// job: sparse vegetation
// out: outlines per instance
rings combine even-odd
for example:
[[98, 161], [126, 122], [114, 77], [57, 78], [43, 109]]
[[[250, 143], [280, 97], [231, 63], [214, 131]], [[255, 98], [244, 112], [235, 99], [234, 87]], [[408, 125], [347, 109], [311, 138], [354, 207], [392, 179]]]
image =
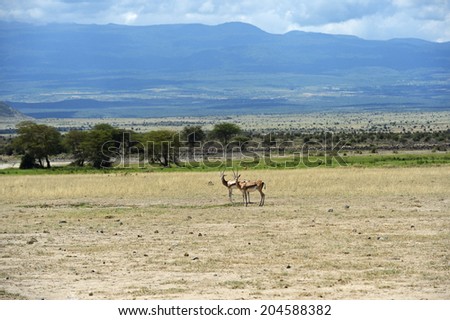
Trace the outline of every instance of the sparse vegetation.
[[[443, 130], [443, 125], [434, 122], [433, 127], [414, 124], [412, 130], [396, 130], [397, 120], [383, 125], [379, 124], [369, 128], [358, 128], [352, 124], [342, 126], [346, 121], [335, 122], [339, 127], [324, 127], [322, 123], [313, 127], [308, 126], [271, 131], [269, 121], [265, 127], [250, 131], [251, 122], [243, 124], [244, 128], [230, 122], [221, 122], [210, 128], [199, 125], [188, 125], [178, 130], [157, 129], [146, 132], [137, 132], [130, 129], [119, 128], [106, 123], [100, 123], [87, 130], [71, 130], [63, 136], [63, 147], [58, 150], [66, 152], [59, 157], [72, 161], [73, 165], [80, 166], [89, 163], [96, 168], [121, 165], [133, 168], [133, 163], [138, 163], [141, 168], [151, 165], [158, 164], [165, 167], [176, 166], [196, 168], [206, 168], [202, 164], [202, 160], [223, 157], [224, 153], [236, 155], [239, 149], [248, 160], [243, 166], [248, 167], [262, 167], [259, 160], [266, 158], [269, 152], [272, 158], [298, 158], [296, 154], [312, 157], [327, 158], [345, 155], [353, 163], [359, 162], [352, 160], [354, 155], [363, 154], [384, 155], [388, 152], [401, 155], [413, 151], [437, 153], [441, 156], [450, 147], [450, 129]], [[5, 155], [12, 155], [14, 144], [18, 153], [23, 143], [24, 135], [13, 139], [3, 138], [0, 142], [0, 151]], [[326, 159], [322, 159], [314, 165], [331, 165]], [[36, 127], [41, 126], [56, 129], [50, 126], [34, 124]], [[398, 158], [388, 158], [391, 163]], [[61, 145], [57, 142], [51, 146]], [[186, 164], [187, 159], [190, 163]]]

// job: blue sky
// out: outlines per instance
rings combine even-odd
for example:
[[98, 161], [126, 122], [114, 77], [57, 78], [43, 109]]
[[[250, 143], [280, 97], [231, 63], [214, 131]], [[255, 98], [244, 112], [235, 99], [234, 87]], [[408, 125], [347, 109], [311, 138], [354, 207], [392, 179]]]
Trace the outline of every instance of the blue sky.
[[0, 0], [0, 20], [25, 22], [42, 24], [54, 22], [63, 23], [87, 23], [104, 24], [111, 23], [133, 25], [146, 25], [180, 23], [201, 23], [213, 25], [231, 21], [239, 21], [253, 24], [268, 32], [275, 33], [283, 33], [293, 30], [355, 35], [367, 39], [386, 39], [412, 37], [435, 41], [450, 41], [450, 0], [321, 0], [163, 0], [98, 0], [94, 1], [72, 0]]

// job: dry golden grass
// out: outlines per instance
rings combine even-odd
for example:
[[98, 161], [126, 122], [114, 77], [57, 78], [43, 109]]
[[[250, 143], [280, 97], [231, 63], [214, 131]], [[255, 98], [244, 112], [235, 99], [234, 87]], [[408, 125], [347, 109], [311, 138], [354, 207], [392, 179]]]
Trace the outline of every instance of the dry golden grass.
[[[187, 173], [171, 172], [169, 173], [125, 173], [105, 175], [91, 174], [82, 175], [12, 176], [0, 176], [0, 198], [2, 202], [52, 200], [92, 198], [127, 199], [143, 199], [149, 202], [174, 199], [174, 202], [198, 200], [221, 203], [225, 188], [219, 182], [219, 172], [193, 172]], [[339, 168], [335, 169], [321, 168], [302, 170], [271, 170], [245, 171], [241, 172], [243, 178], [253, 179], [261, 178], [265, 181], [270, 192], [270, 198], [276, 202], [278, 198], [316, 196], [340, 196], [344, 197], [386, 195], [448, 195], [450, 186], [450, 166], [429, 168], [377, 168], [373, 169], [355, 168]], [[231, 172], [225, 179], [231, 179]], [[208, 185], [210, 180], [214, 185]]]
[[[450, 269], [449, 260], [450, 238], [450, 166], [427, 168], [356, 169], [352, 168], [264, 171], [242, 171], [243, 178], [263, 178], [267, 184], [265, 207], [256, 207], [260, 195], [252, 193], [253, 204], [246, 208], [239, 203], [229, 205], [226, 190], [219, 182], [219, 173], [158, 173], [95, 175], [0, 176], [0, 242], [2, 267], [0, 271], [0, 297], [16, 297], [56, 299], [150, 299], [154, 298], [253, 299], [450, 299]], [[240, 200], [239, 193], [235, 191], [235, 199]]]

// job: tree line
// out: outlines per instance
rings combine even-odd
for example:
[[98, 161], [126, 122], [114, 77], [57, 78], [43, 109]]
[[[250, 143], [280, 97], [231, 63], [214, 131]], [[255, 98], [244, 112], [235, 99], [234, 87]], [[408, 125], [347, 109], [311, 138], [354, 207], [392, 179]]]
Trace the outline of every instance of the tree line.
[[201, 126], [187, 126], [180, 132], [169, 130], [156, 130], [143, 133], [137, 133], [131, 130], [120, 129], [107, 124], [97, 124], [90, 130], [72, 130], [63, 135], [54, 127], [43, 124], [38, 124], [31, 121], [25, 121], [17, 124], [17, 136], [7, 145], [3, 147], [2, 153], [22, 155], [20, 169], [41, 168], [51, 168], [50, 157], [63, 153], [70, 153], [74, 160], [72, 164], [81, 167], [88, 163], [95, 168], [103, 168], [111, 166], [113, 154], [119, 154], [121, 149], [129, 153], [142, 153], [150, 142], [153, 149], [149, 161], [166, 166], [178, 162], [175, 150], [182, 147], [192, 150], [198, 143], [207, 139], [216, 139], [227, 145], [233, 139], [239, 140], [239, 135], [242, 131], [238, 125], [230, 123], [224, 123], [216, 124], [210, 132], [205, 132]]
[[299, 131], [282, 131], [265, 134], [261, 132], [247, 132], [235, 124], [226, 122], [217, 124], [211, 130], [207, 131], [200, 126], [186, 126], [179, 132], [172, 130], [155, 130], [143, 133], [137, 133], [131, 130], [120, 129], [107, 124], [98, 124], [89, 130], [72, 130], [62, 135], [55, 127], [28, 121], [17, 124], [17, 136], [10, 141], [0, 140], [0, 154], [21, 155], [21, 161], [20, 168], [51, 168], [50, 157], [63, 153], [70, 154], [73, 161], [73, 165], [82, 167], [88, 165], [97, 168], [104, 168], [113, 165], [115, 156], [123, 157], [129, 155], [145, 155], [147, 161], [166, 167], [180, 162], [179, 158], [181, 147], [188, 156], [202, 145], [205, 153], [210, 149], [220, 150], [224, 148], [232, 148], [236, 147], [243, 151], [248, 147], [277, 148], [287, 152], [292, 151], [298, 151], [299, 146], [321, 146], [339, 142], [348, 150], [374, 150], [378, 148], [391, 149], [413, 149], [422, 147], [444, 151], [450, 146], [450, 130], [429, 132], [420, 131], [416, 132], [366, 132], [362, 131], [346, 132], [326, 132], [306, 133]]

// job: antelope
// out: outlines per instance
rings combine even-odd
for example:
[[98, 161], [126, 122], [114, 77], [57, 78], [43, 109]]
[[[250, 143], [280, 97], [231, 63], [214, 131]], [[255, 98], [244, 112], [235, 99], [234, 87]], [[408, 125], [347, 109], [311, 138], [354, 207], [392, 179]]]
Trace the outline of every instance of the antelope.
[[248, 206], [249, 201], [248, 197], [250, 192], [257, 190], [260, 194], [260, 201], [259, 206], [263, 206], [265, 201], [265, 195], [263, 191], [261, 190], [266, 188], [266, 186], [265, 182], [259, 179], [255, 181], [242, 181], [244, 182], [239, 181], [240, 173], [238, 176], [237, 172], [235, 175], [236, 187], [237, 188], [243, 193], [243, 195], [245, 206]]
[[[229, 195], [229, 199], [231, 203], [233, 202], [232, 195], [232, 190], [236, 188], [237, 188], [237, 186], [236, 179], [232, 180], [225, 180], [225, 175], [223, 170], [220, 175], [222, 184], [226, 187], [227, 187]], [[245, 183], [247, 181], [242, 181], [241, 184]], [[245, 197], [245, 196], [243, 193], [243, 202]], [[236, 175], [233, 169], [233, 172], [234, 176]], [[250, 199], [249, 195], [247, 195], [248, 197], [248, 199]], [[239, 190], [241, 190], [240, 188]]]

